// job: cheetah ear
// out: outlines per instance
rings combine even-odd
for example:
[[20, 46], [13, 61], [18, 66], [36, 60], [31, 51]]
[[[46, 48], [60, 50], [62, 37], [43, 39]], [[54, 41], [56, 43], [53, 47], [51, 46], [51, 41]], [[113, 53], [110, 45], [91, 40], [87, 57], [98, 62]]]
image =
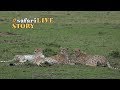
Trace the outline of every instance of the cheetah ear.
[[35, 48], [35, 50], [38, 50], [40, 48]]
[[41, 48], [37, 48], [34, 50], [38, 50], [39, 51], [44, 49]]
[[36, 48], [33, 50], [36, 51], [38, 49]]

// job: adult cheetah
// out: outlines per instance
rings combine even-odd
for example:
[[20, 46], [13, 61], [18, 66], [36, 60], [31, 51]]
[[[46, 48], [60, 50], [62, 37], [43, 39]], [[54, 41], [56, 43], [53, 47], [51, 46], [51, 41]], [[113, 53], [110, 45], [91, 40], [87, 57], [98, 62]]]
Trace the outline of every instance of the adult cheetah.
[[108, 68], [119, 69], [117, 68], [112, 67], [105, 56], [95, 55], [89, 55], [85, 53], [84, 53], [79, 49], [75, 49], [74, 51], [75, 61], [73, 62], [77, 63], [90, 66], [100, 66], [98, 65], [103, 66], [108, 66]]
[[58, 54], [50, 57], [46, 57], [45, 60], [47, 63], [52, 64], [68, 64], [72, 65], [72, 63], [70, 63], [68, 52], [68, 48], [64, 48], [60, 47], [60, 50]]
[[41, 65], [39, 64], [43, 63], [43, 58], [45, 58], [45, 57], [42, 52], [42, 49], [40, 48], [38, 48], [34, 50], [34, 54], [30, 55], [31, 54], [25, 55], [15, 55], [13, 59], [8, 61], [0, 61], [0, 62], [13, 62], [13, 61], [16, 63], [12, 64], [10, 63], [10, 65], [20, 65], [28, 61], [29, 62], [33, 63], [34, 64]]
[[42, 66], [42, 65], [45, 61], [44, 62], [45, 56], [43, 54], [43, 49], [41, 48], [37, 48], [37, 50], [36, 48], [34, 52], [35, 54], [34, 55], [33, 64], [37, 64], [39, 67], [39, 65]]

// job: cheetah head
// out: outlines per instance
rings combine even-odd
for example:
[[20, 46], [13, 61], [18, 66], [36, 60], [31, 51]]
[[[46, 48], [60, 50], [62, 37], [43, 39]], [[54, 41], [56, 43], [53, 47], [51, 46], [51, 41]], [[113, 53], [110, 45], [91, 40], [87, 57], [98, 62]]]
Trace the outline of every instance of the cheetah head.
[[34, 51], [34, 53], [38, 53], [41, 52], [42, 54], [43, 50], [42, 48], [36, 48]]
[[60, 47], [60, 54], [66, 55], [68, 51], [68, 48], [64, 48]]

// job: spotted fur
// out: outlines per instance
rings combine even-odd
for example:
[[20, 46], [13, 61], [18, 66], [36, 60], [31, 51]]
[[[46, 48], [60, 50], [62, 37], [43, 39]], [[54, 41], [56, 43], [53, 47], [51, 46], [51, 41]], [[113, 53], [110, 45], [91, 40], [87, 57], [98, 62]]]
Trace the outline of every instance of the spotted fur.
[[76, 57], [75, 62], [76, 63], [77, 63], [90, 66], [100, 66], [98, 65], [103, 66], [108, 66], [110, 68], [115, 69], [119, 69], [117, 68], [112, 67], [108, 61], [105, 56], [95, 55], [89, 55], [85, 53], [84, 53], [79, 49], [75, 49], [74, 51], [75, 59]]
[[68, 49], [69, 48], [62, 48], [61, 46], [60, 51], [57, 55], [45, 58], [45, 61], [51, 64], [72, 64], [69, 62]]
[[29, 62], [30, 62], [37, 65], [41, 65], [42, 62], [43, 64], [43, 58], [45, 58], [45, 57], [42, 52], [42, 49], [41, 48], [37, 48], [37, 50], [36, 48], [33, 55], [15, 55], [13, 59], [14, 60], [4, 61], [0, 61], [3, 62], [13, 62], [14, 61], [15, 62], [14, 65], [20, 65], [28, 61]]
[[33, 61], [33, 64], [37, 64], [39, 67], [39, 65], [42, 66], [42, 65], [45, 61], [44, 60], [45, 56], [43, 54], [43, 49], [39, 48], [35, 49], [34, 53], [35, 51], [35, 53]]

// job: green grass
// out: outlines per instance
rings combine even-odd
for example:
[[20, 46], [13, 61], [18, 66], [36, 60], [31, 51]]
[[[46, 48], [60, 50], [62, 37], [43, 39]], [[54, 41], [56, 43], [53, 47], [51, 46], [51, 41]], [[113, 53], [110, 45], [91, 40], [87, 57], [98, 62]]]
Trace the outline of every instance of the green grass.
[[[7, 79], [5, 78], [10, 79], [12, 78], [13, 79], [107, 79], [105, 78], [110, 79], [119, 79], [120, 77], [119, 75], [120, 71], [118, 70], [114, 70], [116, 71], [103, 67], [96, 67], [98, 68], [92, 67], [83, 66], [78, 65], [74, 66], [64, 65], [53, 65], [55, 66], [45, 67], [29, 66], [14, 66], [12, 67], [8, 66], [4, 67], [6, 66], [1, 66], [2, 72], [0, 74], [0, 78]], [[9, 70], [6, 69], [10, 68], [9, 69]]]
[[[109, 57], [109, 53], [113, 50], [117, 50], [120, 52], [120, 20], [120, 12], [118, 11], [108, 11], [98, 11], [100, 12], [94, 11], [31, 11], [21, 11], [17, 12], [11, 11], [1, 11], [0, 14], [0, 19], [2, 19], [5, 21], [0, 21], [0, 32], [10, 32], [15, 34], [17, 35], [3, 36], [0, 35], [0, 60], [10, 60], [17, 54], [33, 54], [34, 49], [40, 47], [46, 49], [50, 49], [55, 52], [58, 52], [59, 47], [61, 46], [70, 48], [71, 50], [75, 48], [79, 48], [83, 51], [87, 53], [95, 55], [96, 54], [107, 56], [112, 66], [120, 68], [120, 58], [113, 58]], [[17, 66], [11, 67], [6, 64], [0, 63], [0, 79], [4, 78], [23, 79], [21, 78], [29, 79], [33, 78], [34, 79], [54, 79], [58, 78], [63, 79], [92, 79], [119, 79], [120, 77], [120, 71], [118, 70], [113, 70], [109, 69], [106, 67], [98, 67], [96, 68], [79, 65], [74, 66], [64, 65], [47, 67], [27, 66]], [[14, 18], [25, 18], [25, 17], [29, 18], [42, 17], [53, 17], [55, 21], [55, 23], [51, 24], [36, 24], [34, 29], [17, 29], [15, 30], [11, 28], [12, 20]]]

